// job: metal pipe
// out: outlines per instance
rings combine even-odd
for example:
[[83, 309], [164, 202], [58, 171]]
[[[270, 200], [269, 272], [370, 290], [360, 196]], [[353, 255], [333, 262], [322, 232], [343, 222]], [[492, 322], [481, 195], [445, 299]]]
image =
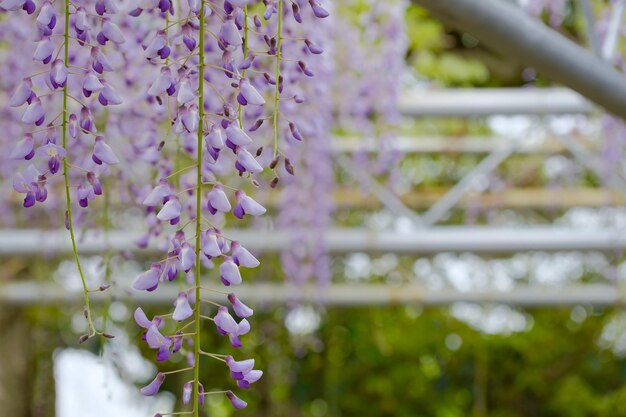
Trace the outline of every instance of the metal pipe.
[[427, 8], [433, 15], [450, 24], [471, 34], [498, 53], [532, 67], [553, 80], [573, 89], [618, 116], [626, 119], [626, 78], [609, 64], [594, 56], [588, 51], [551, 29], [516, 6], [500, 0], [414, 0], [414, 2]]
[[[444, 252], [504, 253], [524, 251], [609, 251], [626, 248], [626, 233], [620, 228], [592, 228], [576, 229], [554, 226], [540, 226], [513, 228], [497, 228], [486, 226], [442, 226], [423, 229], [411, 228], [398, 233], [360, 228], [333, 228], [321, 233], [329, 251], [337, 253], [356, 252], [384, 252], [416, 255]], [[6, 229], [0, 231], [0, 256], [22, 256], [67, 254], [71, 251], [65, 231], [17, 230]], [[139, 253], [164, 254], [155, 241], [145, 250], [139, 250], [133, 242], [141, 233], [117, 230], [110, 232], [107, 236], [99, 232], [87, 232], [80, 237], [79, 244], [81, 254], [100, 254], [110, 249], [114, 251], [131, 251]], [[249, 249], [260, 252], [274, 252], [288, 249], [292, 244], [291, 231], [281, 230], [247, 229], [243, 230], [225, 230], [224, 235], [240, 242]]]
[[530, 115], [591, 113], [595, 107], [581, 95], [569, 89], [563, 88], [487, 88], [483, 89], [469, 88], [465, 89], [457, 88], [447, 88], [439, 90], [410, 90], [403, 93], [398, 100], [398, 109], [404, 116], [419, 117], [463, 117], [501, 115], [513, 115], [526, 114]]
[[[587, 305], [602, 306], [621, 304], [626, 302], [625, 293], [614, 286], [606, 284], [579, 284], [567, 287], [545, 287], [539, 286], [517, 287], [511, 290], [503, 291], [485, 289], [466, 291], [451, 289], [431, 290], [417, 284], [394, 285], [382, 284], [333, 284], [327, 287], [307, 286], [299, 287], [283, 284], [256, 284], [240, 286], [233, 290], [240, 298], [259, 309], [269, 308], [274, 305], [296, 300], [303, 302], [333, 306], [357, 307], [362, 306], [387, 306], [411, 304], [429, 306], [444, 306], [458, 302], [468, 302], [485, 304], [498, 303], [525, 307]], [[44, 305], [81, 302], [82, 293], [69, 291], [57, 285], [32, 281], [0, 284], [0, 304], [4, 303], [16, 305]], [[171, 304], [180, 289], [172, 285], [164, 285], [152, 293], [135, 291], [125, 288], [109, 289], [116, 300], [132, 300], [134, 305], [160, 305]], [[207, 291], [202, 297], [223, 304], [225, 296]], [[106, 293], [96, 292], [91, 297], [94, 303], [101, 303], [105, 298]]]

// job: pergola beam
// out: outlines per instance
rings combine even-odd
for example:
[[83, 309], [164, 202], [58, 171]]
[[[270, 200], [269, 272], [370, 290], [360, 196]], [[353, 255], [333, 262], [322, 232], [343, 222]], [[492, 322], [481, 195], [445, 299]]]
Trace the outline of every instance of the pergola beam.
[[500, 115], [584, 114], [592, 112], [594, 108], [593, 104], [574, 91], [564, 88], [486, 88], [482, 89], [474, 88], [448, 88], [439, 90], [410, 90], [403, 93], [398, 100], [398, 109], [404, 116], [419, 117], [466, 117]]
[[[398, 233], [357, 228], [335, 229], [320, 232], [328, 251], [336, 253], [363, 252], [387, 252], [412, 255], [445, 252], [507, 253], [526, 251], [612, 251], [626, 248], [626, 234], [616, 228], [596, 228], [574, 229], [562, 227], [549, 227], [499, 228], [481, 226], [443, 226]], [[71, 247], [66, 231], [16, 230], [1, 230], [0, 235], [0, 255], [23, 256], [65, 254], [70, 253]], [[107, 234], [97, 232], [79, 233], [79, 245], [81, 254], [103, 254], [106, 250], [162, 253], [155, 240], [147, 250], [140, 251], [133, 242], [141, 234], [124, 231], [113, 231]], [[295, 237], [292, 232], [284, 230], [257, 230], [224, 230], [224, 235], [239, 241], [249, 249], [260, 252], [273, 252], [286, 250], [292, 247]], [[311, 239], [315, 235], [316, 231], [310, 233]]]
[[[262, 309], [296, 300], [305, 303], [347, 307], [404, 305], [445, 306], [458, 302], [468, 302], [486, 304], [499, 303], [523, 307], [537, 307], [548, 306], [565, 307], [575, 305], [606, 306], [622, 304], [626, 301], [626, 293], [613, 286], [606, 284], [579, 284], [567, 287], [522, 286], [506, 291], [491, 290], [487, 289], [481, 290], [461, 291], [453, 289], [431, 290], [417, 284], [395, 285], [379, 284], [333, 284], [323, 288], [311, 285], [300, 287], [284, 284], [255, 284], [241, 286], [233, 289], [237, 296], [257, 309]], [[83, 294], [79, 291], [70, 291], [57, 285], [31, 281], [23, 281], [0, 285], [0, 304], [27, 305], [34, 305], [38, 306], [82, 302]], [[134, 305], [169, 305], [176, 297], [179, 290], [177, 286], [164, 284], [152, 293], [134, 291], [128, 288], [113, 287], [109, 290], [117, 300], [132, 300]], [[207, 291], [202, 297], [223, 304], [225, 296]], [[90, 300], [95, 303], [102, 303], [109, 294], [96, 292], [91, 294]]]
[[532, 67], [553, 80], [573, 89], [618, 116], [626, 119], [626, 78], [609, 64], [594, 56], [590, 52], [546, 26], [540, 21], [530, 16], [514, 4], [500, 0], [414, 0], [444, 22], [471, 34], [498, 53]]

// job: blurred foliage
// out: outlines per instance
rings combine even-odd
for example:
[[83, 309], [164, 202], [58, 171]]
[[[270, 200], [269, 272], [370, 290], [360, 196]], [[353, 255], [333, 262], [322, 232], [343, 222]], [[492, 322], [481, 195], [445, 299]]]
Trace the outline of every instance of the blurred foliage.
[[[582, 320], [569, 309], [525, 311], [528, 325], [525, 331], [508, 335], [487, 335], [450, 316], [445, 309], [422, 309], [418, 306], [398, 306], [390, 308], [331, 309], [322, 313], [324, 319], [318, 333], [291, 336], [281, 324], [284, 311], [260, 314], [255, 318], [256, 332], [250, 336], [243, 357], [252, 352], [266, 375], [253, 390], [241, 394], [251, 403], [249, 408], [236, 414], [242, 416], [293, 416], [312, 417], [335, 416], [434, 416], [438, 417], [477, 416], [520, 417], [525, 416], [626, 416], [623, 402], [626, 397], [626, 389], [622, 386], [626, 373], [626, 360], [599, 346], [598, 342], [605, 324], [611, 319], [612, 311], [596, 311], [586, 308]], [[224, 368], [218, 363], [209, 371], [211, 388], [232, 387]], [[206, 415], [225, 416], [233, 414], [220, 398], [207, 403]], [[177, 392], [182, 382], [169, 377], [164, 388]], [[213, 346], [224, 345], [224, 339], [209, 335]]]

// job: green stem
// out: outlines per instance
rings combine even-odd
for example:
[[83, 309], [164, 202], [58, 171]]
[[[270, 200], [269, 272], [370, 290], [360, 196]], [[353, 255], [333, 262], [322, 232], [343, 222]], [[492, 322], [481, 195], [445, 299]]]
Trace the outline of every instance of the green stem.
[[201, 215], [202, 193], [202, 168], [203, 146], [204, 110], [204, 75], [205, 67], [204, 44], [205, 30], [204, 11], [205, 5], [203, 0], [199, 14], [199, 67], [198, 94], [199, 122], [197, 134], [197, 175], [196, 198], [196, 213], [195, 272], [195, 298], [197, 301], [194, 306], [195, 333], [194, 340], [194, 366], [193, 409], [194, 417], [199, 417], [199, 392], [200, 348], [200, 301], [201, 267]]
[[[73, 225], [73, 220], [71, 208], [71, 201], [69, 179], [69, 167], [67, 159], [67, 153], [63, 161], [63, 174], [64, 178], [66, 199], [68, 224], [72, 245], [73, 252], [77, 268], [82, 282], [89, 332], [90, 337], [97, 333], [92, 320], [88, 290], [85, 278], [78, 253]], [[64, 64], [67, 68], [69, 64], [69, 43], [70, 37], [69, 32], [70, 10], [71, 0], [65, 0], [65, 16], [64, 39]], [[62, 127], [62, 146], [67, 150], [68, 97], [69, 97], [67, 80], [63, 89], [63, 107], [62, 112], [63, 116]]]
[[273, 122], [274, 134], [273, 157], [275, 158], [278, 152], [278, 133], [279, 129], [278, 125], [279, 103], [279, 80], [281, 73], [280, 69], [281, 63], [281, 52], [282, 30], [283, 6], [283, 0], [278, 0], [278, 11], [277, 15], [278, 17], [277, 40], [276, 66], [275, 71], [275, 90], [274, 105]]
[[[248, 16], [247, 5], [245, 5], [243, 10], [244, 14], [244, 27], [243, 50], [243, 56], [244, 60], [247, 59], [248, 51], [248, 29], [249, 31], [248, 22]], [[242, 105], [238, 103], [238, 119], [240, 128], [243, 129], [242, 110]], [[245, 78], [246, 71], [244, 69], [242, 72], [242, 79]]]
[[[105, 270], [104, 283], [110, 284], [111, 270], [111, 251], [109, 239], [109, 233], [111, 228], [110, 215], [110, 194], [105, 192], [104, 197], [103, 220], [107, 251], [105, 259]], [[108, 314], [111, 303], [111, 294], [109, 290], [106, 294], [102, 309], [102, 322], [101, 331], [105, 333], [108, 319]], [[101, 355], [104, 351], [105, 338], [101, 338]], [[107, 181], [103, 180], [103, 185], [106, 190]]]

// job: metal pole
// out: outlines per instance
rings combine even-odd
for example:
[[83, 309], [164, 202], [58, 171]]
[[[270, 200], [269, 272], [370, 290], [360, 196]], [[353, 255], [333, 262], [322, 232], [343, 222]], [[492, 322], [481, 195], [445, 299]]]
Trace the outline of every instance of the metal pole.
[[496, 149], [479, 163], [475, 168], [466, 175], [454, 186], [421, 217], [423, 226], [431, 226], [443, 217], [454, 205], [458, 203], [461, 199], [471, 188], [475, 179], [492, 171], [514, 152], [516, 148], [516, 144], [514, 143], [503, 149]]
[[[609, 251], [626, 248], [626, 232], [618, 228], [590, 228], [576, 229], [552, 226], [541, 226], [510, 228], [497, 228], [486, 226], [444, 226], [422, 229], [410, 229], [398, 233], [360, 228], [333, 228], [321, 233], [329, 251], [335, 253], [358, 252], [379, 252], [409, 254], [430, 254], [442, 252], [506, 253], [525, 251]], [[64, 231], [14, 230], [6, 229], [0, 231], [0, 256], [47, 256], [70, 253], [71, 248], [67, 242]], [[82, 254], [100, 254], [107, 250], [157, 254], [166, 255], [157, 245], [161, 242], [153, 241], [148, 250], [139, 250], [133, 242], [142, 234], [125, 231], [111, 231], [107, 237], [102, 233], [90, 232], [85, 234], [79, 242]], [[249, 249], [260, 252], [274, 252], [288, 249], [292, 244], [292, 232], [287, 230], [246, 229], [242, 230], [225, 230], [224, 235], [240, 242]]]
[[553, 80], [571, 88], [620, 117], [626, 118], [626, 77], [607, 63], [595, 57], [591, 53], [530, 16], [518, 7], [500, 0], [412, 0], [428, 9], [433, 15], [454, 26], [470, 33], [495, 51], [525, 64], [533, 67]]
[[[323, 305], [355, 307], [362, 306], [388, 306], [412, 304], [430, 306], [445, 306], [456, 302], [491, 303], [500, 303], [524, 307], [587, 305], [604, 306], [620, 304], [626, 301], [625, 294], [616, 287], [606, 284], [579, 284], [566, 287], [545, 287], [537, 286], [519, 287], [506, 291], [486, 289], [463, 291], [453, 289], [431, 290], [417, 284], [394, 285], [382, 284], [335, 284], [322, 288], [315, 286], [305, 286], [299, 287], [283, 284], [253, 284], [233, 288], [233, 292], [247, 303], [261, 309], [292, 300]], [[5, 303], [19, 305], [42, 305], [81, 302], [81, 293], [69, 291], [61, 286], [33, 281], [0, 284], [0, 304]], [[157, 291], [150, 293], [135, 291], [125, 288], [109, 289], [117, 300], [133, 300], [133, 304], [146, 305], [157, 305], [171, 304], [176, 297], [179, 290], [176, 286], [164, 284]], [[223, 303], [225, 296], [208, 291], [202, 296], [210, 300]], [[106, 293], [97, 292], [92, 294], [93, 302], [98, 303], [104, 301]]]
[[406, 91], [399, 97], [398, 108], [402, 115], [416, 117], [463, 117], [499, 115], [513, 115], [526, 114], [530, 115], [591, 113], [595, 107], [582, 96], [574, 91], [564, 88], [487, 88], [483, 89], [473, 88], [447, 88], [439, 90], [423, 90], [417, 89]]

